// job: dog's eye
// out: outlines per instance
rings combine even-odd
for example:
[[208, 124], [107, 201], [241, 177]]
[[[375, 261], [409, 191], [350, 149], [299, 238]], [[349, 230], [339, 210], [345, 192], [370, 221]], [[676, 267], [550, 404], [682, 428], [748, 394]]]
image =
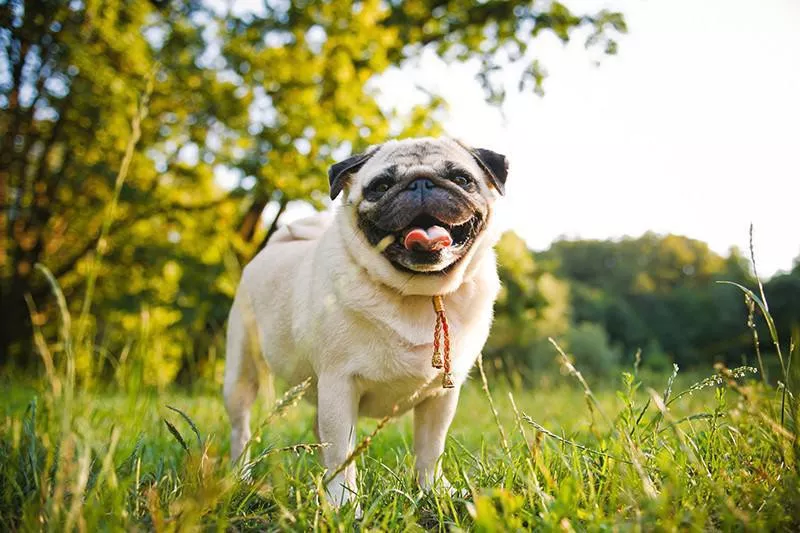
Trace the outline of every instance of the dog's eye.
[[380, 193], [385, 193], [390, 187], [389, 183], [384, 182], [380, 182], [370, 188], [375, 192]]
[[393, 181], [389, 179], [383, 178], [374, 181], [367, 186], [364, 191], [365, 198], [370, 201], [376, 201], [384, 195], [393, 185]]
[[364, 197], [367, 201], [376, 202], [389, 190], [395, 185], [396, 181], [393, 177], [387, 177], [385, 176], [374, 179], [371, 183], [367, 184], [363, 191]]
[[456, 175], [451, 178], [452, 182], [459, 186], [463, 188], [466, 188], [471, 182], [468, 178], [462, 175]]

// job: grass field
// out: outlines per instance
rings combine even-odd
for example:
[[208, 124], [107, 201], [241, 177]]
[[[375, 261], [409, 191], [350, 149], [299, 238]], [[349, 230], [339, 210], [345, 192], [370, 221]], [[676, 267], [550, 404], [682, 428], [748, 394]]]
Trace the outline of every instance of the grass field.
[[[489, 380], [492, 405], [477, 373], [465, 388], [442, 465], [458, 494], [422, 494], [414, 484], [410, 416], [390, 420], [381, 428], [376, 421], [363, 421], [358, 431], [363, 442], [358, 457], [362, 530], [458, 530], [503, 531], [522, 529], [580, 531], [629, 530], [796, 530], [800, 525], [800, 478], [792, 420], [780, 421], [781, 393], [763, 385], [752, 371], [708, 370], [713, 377], [697, 384], [693, 376], [635, 376], [632, 372], [594, 393], [575, 373], [562, 376], [550, 387], [525, 390]], [[201, 393], [141, 391], [87, 392], [61, 381], [61, 390], [54, 392], [50, 382], [26, 387], [4, 377], [0, 453], [0, 530], [24, 530], [352, 530], [356, 523], [353, 507], [338, 511], [318, 502], [324, 475], [313, 447], [312, 410], [296, 389], [276, 402], [263, 401], [256, 411], [255, 425], [264, 424], [253, 447], [252, 477], [245, 482], [229, 465], [227, 423], [220, 394], [213, 390]]]

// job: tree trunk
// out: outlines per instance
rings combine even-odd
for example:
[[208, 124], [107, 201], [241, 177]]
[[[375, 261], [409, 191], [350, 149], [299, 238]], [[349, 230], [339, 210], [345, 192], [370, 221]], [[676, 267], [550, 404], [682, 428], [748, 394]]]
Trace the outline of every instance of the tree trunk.
[[278, 223], [281, 216], [284, 212], [288, 204], [288, 200], [283, 196], [280, 201], [279, 208], [264, 237], [255, 252], [256, 254], [264, 248], [269, 240], [278, 228]]
[[264, 210], [270, 199], [269, 195], [263, 195], [255, 198], [243, 217], [238, 230], [239, 235], [247, 242], [251, 241], [255, 233], [258, 226], [258, 223]]
[[30, 318], [24, 298], [25, 287], [20, 279], [15, 278], [0, 294], [0, 309], [3, 315], [0, 321], [0, 366], [13, 363], [24, 368], [30, 367], [34, 360], [32, 353], [32, 327]]

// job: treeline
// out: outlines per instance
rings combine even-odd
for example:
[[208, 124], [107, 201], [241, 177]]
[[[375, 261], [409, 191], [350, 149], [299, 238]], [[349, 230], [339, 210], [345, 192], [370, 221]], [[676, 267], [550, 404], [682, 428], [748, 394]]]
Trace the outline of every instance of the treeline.
[[[713, 252], [705, 243], [682, 236], [647, 233], [640, 237], [617, 240], [559, 240], [543, 253], [531, 253], [517, 235], [506, 232], [497, 248], [504, 288], [497, 306], [495, 328], [486, 351], [498, 369], [529, 376], [554, 367], [556, 351], [547, 339], [552, 336], [586, 371], [605, 375], [622, 364], [632, 364], [638, 350], [644, 366], [662, 370], [676, 363], [682, 368], [709, 367], [716, 362], [757, 366], [752, 330], [747, 326], [752, 320], [761, 339], [761, 351], [768, 355], [773, 347], [762, 316], [755, 310], [752, 314], [741, 290], [722, 281], [736, 282], [758, 290], [747, 259], [735, 248], [725, 257]], [[787, 343], [800, 324], [800, 261], [796, 261], [792, 272], [775, 276], [763, 285], [781, 339]], [[775, 370], [776, 358], [765, 356], [767, 371]]]

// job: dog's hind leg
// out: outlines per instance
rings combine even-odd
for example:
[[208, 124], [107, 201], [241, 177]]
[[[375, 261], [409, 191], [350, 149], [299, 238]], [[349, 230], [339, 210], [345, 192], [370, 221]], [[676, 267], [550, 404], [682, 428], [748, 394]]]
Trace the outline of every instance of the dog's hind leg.
[[224, 381], [224, 394], [225, 404], [231, 425], [231, 460], [236, 463], [251, 438], [250, 421], [250, 410], [257, 396], [259, 386], [257, 361], [262, 357], [258, 337], [257, 328], [251, 306], [242, 304], [248, 300], [244, 294], [238, 294], [234, 302], [228, 321], [226, 345], [226, 357]]

